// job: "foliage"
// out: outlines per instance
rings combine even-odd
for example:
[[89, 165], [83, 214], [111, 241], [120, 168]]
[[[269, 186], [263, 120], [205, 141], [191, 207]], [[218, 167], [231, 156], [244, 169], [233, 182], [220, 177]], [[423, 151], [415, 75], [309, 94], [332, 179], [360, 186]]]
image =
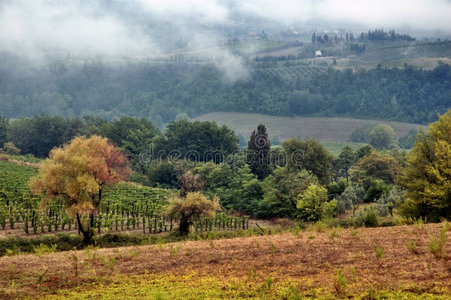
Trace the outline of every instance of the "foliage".
[[179, 187], [179, 183], [178, 172], [177, 164], [168, 160], [164, 160], [155, 160], [148, 166], [146, 174], [150, 182], [151, 186], [159, 186], [167, 188], [175, 188]]
[[350, 137], [350, 141], [354, 142], [363, 143], [367, 143], [369, 142], [369, 138], [370, 132], [374, 129], [376, 125], [364, 125], [362, 126], [357, 128], [351, 133]]
[[419, 131], [414, 129], [411, 129], [407, 134], [399, 138], [398, 142], [398, 146], [401, 148], [406, 149], [410, 149], [414, 146], [415, 142], [416, 135], [417, 135]]
[[370, 206], [365, 208], [357, 213], [355, 217], [352, 218], [352, 223], [353, 221], [354, 226], [377, 227], [381, 224], [378, 211], [376, 207], [373, 205]]
[[283, 149], [285, 150], [287, 157], [287, 168], [289, 171], [293, 171], [305, 169], [312, 172], [318, 178], [320, 183], [325, 185], [329, 182], [332, 175], [332, 155], [317, 141], [312, 139], [301, 141], [295, 138], [291, 138], [283, 143]]
[[0, 148], [2, 148], [4, 143], [7, 141], [7, 131], [9, 127], [9, 119], [6, 118], [2, 116], [0, 116]]
[[393, 186], [388, 192], [389, 193], [384, 193], [377, 201], [377, 207], [381, 216], [385, 216], [389, 214], [393, 217], [393, 209], [399, 206], [404, 200], [404, 191], [397, 186]]
[[408, 161], [407, 166], [399, 180], [399, 184], [406, 188], [407, 201], [403, 205], [401, 211], [405, 216], [416, 217], [426, 217], [430, 220], [436, 221], [440, 217], [451, 218], [451, 168], [450, 164], [451, 150], [451, 110], [448, 110], [444, 115], [440, 116], [438, 121], [430, 124], [427, 132], [420, 131], [417, 137], [414, 147], [408, 157]]
[[364, 192], [363, 187], [360, 186], [348, 185], [342, 193], [336, 198], [337, 200], [337, 213], [343, 213], [347, 211], [345, 210], [352, 209], [353, 213], [355, 216], [355, 212], [361, 203], [363, 203]]
[[275, 115], [340, 115], [401, 120], [425, 123], [436, 120], [435, 112], [443, 113], [449, 107], [450, 92], [447, 83], [451, 75], [449, 64], [441, 64], [431, 71], [408, 66], [403, 68], [382, 68], [351, 70], [328, 69], [318, 66], [299, 66], [304, 76], [282, 76], [288, 68], [250, 67], [249, 79], [235, 82], [224, 82], [222, 72], [211, 63], [151, 63], [143, 61], [132, 63], [109, 62], [100, 60], [84, 61], [63, 60], [59, 62], [61, 74], [52, 67], [53, 61], [38, 68], [29, 68], [29, 62], [3, 52], [1, 70], [4, 78], [0, 95], [0, 106], [5, 117], [12, 118], [35, 115], [45, 111], [52, 115], [70, 116], [91, 113], [111, 119], [125, 114], [149, 118], [158, 126], [174, 120], [178, 113], [184, 112], [191, 116], [213, 111], [231, 111], [254, 112]]
[[12, 142], [7, 142], [3, 144], [3, 148], [0, 149], [0, 153], [4, 153], [10, 155], [19, 155], [21, 150], [15, 146]]
[[216, 163], [224, 162], [226, 156], [234, 153], [239, 150], [238, 144], [239, 140], [235, 133], [225, 126], [220, 127], [214, 122], [208, 122], [181, 120], [182, 121], [173, 122], [168, 125], [163, 143], [166, 157], [193, 160], [191, 161], [200, 162], [212, 161]]
[[25, 154], [29, 153], [39, 157], [45, 157], [53, 147], [62, 145], [63, 143], [69, 141], [65, 139], [66, 127], [66, 122], [62, 117], [58, 116], [53, 117], [51, 116], [41, 115], [30, 118], [22, 118], [11, 121], [8, 129], [7, 140], [11, 142]]
[[255, 174], [259, 180], [263, 180], [271, 173], [270, 160], [270, 155], [271, 147], [266, 128], [264, 124], [259, 124], [257, 128], [257, 132], [254, 130], [251, 135], [248, 144], [246, 156], [246, 161], [250, 168], [253, 174]]
[[445, 222], [438, 236], [431, 236], [430, 243], [428, 244], [428, 248], [431, 253], [433, 253], [436, 258], [442, 258], [445, 256], [446, 252], [445, 246], [446, 244], [446, 235], [447, 231], [451, 229], [451, 226], [447, 223]]
[[154, 139], [154, 137], [160, 134], [159, 130], [154, 126], [152, 122], [144, 118], [138, 118], [123, 116], [109, 123], [105, 123], [102, 127], [103, 136], [109, 139], [112, 143], [121, 148], [122, 148], [129, 157], [132, 164], [143, 171], [145, 162], [141, 161], [139, 156], [156, 149], [151, 149]]
[[365, 145], [356, 150], [355, 155], [356, 155], [355, 159], [358, 161], [364, 157], [370, 155], [372, 151], [372, 147], [369, 145]]
[[264, 193], [264, 199], [258, 205], [256, 216], [266, 218], [275, 217], [296, 217], [298, 211], [296, 207], [299, 195], [303, 193], [311, 184], [319, 184], [317, 177], [307, 170], [293, 171], [294, 172], [289, 171], [285, 168], [277, 167], [274, 171], [272, 175], [268, 176], [263, 183]]
[[314, 184], [310, 184], [307, 188], [303, 193], [298, 195], [296, 207], [298, 210], [297, 214], [300, 219], [307, 221], [317, 221], [323, 218], [327, 217], [331, 217], [336, 207], [336, 200], [332, 200], [331, 202], [328, 202], [327, 189], [321, 186]]
[[355, 154], [353, 150], [350, 146], [345, 146], [342, 150], [338, 157], [336, 161], [336, 167], [338, 170], [338, 176], [343, 176], [347, 179], [345, 180], [348, 181], [350, 167], [354, 164], [355, 160]]
[[240, 167], [236, 168], [224, 163], [220, 164], [215, 164], [211, 162], [197, 165], [193, 171], [200, 175], [203, 181], [206, 182], [205, 193], [211, 197], [218, 195], [222, 207], [228, 210], [254, 215], [258, 214], [258, 204], [263, 198], [263, 189], [262, 182], [257, 180], [255, 175], [251, 171], [248, 165], [244, 165]]
[[340, 180], [338, 181], [334, 181], [328, 184], [327, 187], [329, 198], [329, 200], [331, 200], [337, 197], [341, 194], [343, 193], [343, 192], [349, 184], [349, 183], [344, 180]]
[[186, 194], [186, 198], [176, 198], [171, 201], [167, 210], [167, 214], [172, 217], [176, 217], [180, 219], [180, 223], [179, 230], [181, 234], [188, 234], [190, 227], [196, 219], [203, 217], [210, 217], [215, 216], [216, 212], [220, 210], [219, 199], [215, 198], [211, 200], [199, 192], [190, 192]]
[[369, 138], [368, 141], [370, 145], [379, 150], [386, 149], [390, 149], [396, 147], [396, 139], [393, 128], [391, 126], [384, 124], [379, 124], [375, 127], [373, 128], [369, 134]]
[[88, 214], [92, 216], [98, 211], [102, 198], [102, 191], [105, 186], [111, 185], [125, 179], [129, 172], [128, 163], [126, 157], [106, 139], [98, 136], [93, 136], [88, 139], [83, 137], [75, 138], [70, 144], [66, 144], [63, 148], [56, 148], [51, 151], [50, 156], [41, 166], [37, 177], [31, 179], [30, 186], [33, 192], [38, 195], [43, 195], [42, 204], [44, 207], [50, 204], [54, 198], [58, 198], [63, 200], [67, 209], [71, 214], [76, 215], [79, 227], [84, 236], [88, 239], [90, 233], [84, 229], [80, 220], [80, 216]]
[[401, 172], [401, 168], [395, 158], [390, 155], [380, 153], [374, 150], [372, 153], [365, 157], [359, 160], [356, 166], [352, 169], [351, 173], [354, 180], [359, 182], [363, 182], [369, 179], [379, 179], [384, 181], [385, 183], [392, 184], [394, 183], [396, 178]]

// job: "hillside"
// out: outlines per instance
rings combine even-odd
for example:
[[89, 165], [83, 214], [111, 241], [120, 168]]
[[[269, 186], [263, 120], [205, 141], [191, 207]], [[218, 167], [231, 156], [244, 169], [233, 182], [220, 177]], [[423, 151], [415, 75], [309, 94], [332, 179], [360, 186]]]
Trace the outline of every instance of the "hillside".
[[43, 113], [68, 117], [87, 115], [99, 115], [110, 120], [122, 115], [129, 115], [148, 118], [157, 126], [163, 126], [176, 118], [179, 113], [185, 113], [192, 117], [216, 111], [259, 113], [277, 116], [330, 116], [369, 119], [385, 119], [426, 124], [436, 120], [436, 113], [443, 113], [451, 106], [450, 95], [451, 69], [449, 65], [451, 43], [447, 41], [432, 43], [371, 43], [365, 52], [357, 54], [345, 53], [341, 56], [332, 56], [313, 58], [310, 53], [296, 57], [295, 53], [327, 46], [306, 44], [294, 47], [290, 43], [274, 41], [268, 44], [269, 52], [260, 53], [260, 49], [252, 47], [253, 42], [206, 48], [212, 52], [222, 52], [237, 48], [253, 49], [233, 56], [217, 57], [180, 50], [179, 55], [171, 54], [157, 58], [116, 58], [76, 59], [72, 58], [54, 59], [38, 63], [4, 52], [0, 53], [0, 116], [15, 118]]
[[202, 115], [196, 119], [206, 121], [214, 121], [221, 125], [225, 125], [233, 130], [247, 139], [250, 135], [252, 131], [256, 129], [258, 124], [262, 123], [266, 125], [270, 138], [277, 137], [280, 141], [285, 140], [291, 137], [310, 138], [314, 138], [322, 141], [345, 142], [349, 141], [351, 133], [356, 129], [364, 125], [373, 125], [381, 123], [390, 125], [394, 130], [398, 137], [402, 137], [412, 129], [418, 130], [422, 125], [418, 124], [392, 121], [371, 120], [331, 117], [281, 117], [258, 114], [235, 113], [227, 112], [215, 112]]

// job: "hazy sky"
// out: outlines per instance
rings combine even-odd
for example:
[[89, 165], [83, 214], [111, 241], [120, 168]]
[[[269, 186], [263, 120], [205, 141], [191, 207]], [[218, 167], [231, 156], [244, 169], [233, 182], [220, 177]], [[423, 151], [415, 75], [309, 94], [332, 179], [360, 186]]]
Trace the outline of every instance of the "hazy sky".
[[343, 0], [339, 1], [287, 0], [283, 1], [267, 0], [218, 1], [210, 0], [102, 0], [0, 0], [0, 50], [7, 50], [25, 54], [36, 53], [44, 53], [49, 50], [61, 49], [73, 52], [81, 52], [91, 54], [132, 55], [142, 55], [157, 54], [164, 51], [162, 41], [145, 23], [158, 20], [177, 29], [189, 41], [201, 45], [203, 41], [224, 39], [220, 31], [200, 29], [206, 26], [223, 25], [229, 26], [235, 24], [237, 15], [261, 18], [269, 23], [275, 23], [285, 26], [310, 26], [350, 28], [361, 28], [365, 31], [372, 28], [403, 29], [411, 31], [420, 30], [440, 31], [447, 34], [451, 33], [451, 2], [444, 0]]

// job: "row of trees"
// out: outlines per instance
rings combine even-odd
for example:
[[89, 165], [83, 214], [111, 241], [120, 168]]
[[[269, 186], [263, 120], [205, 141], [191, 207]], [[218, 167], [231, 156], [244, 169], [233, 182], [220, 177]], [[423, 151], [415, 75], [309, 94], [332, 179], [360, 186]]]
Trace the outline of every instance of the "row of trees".
[[[415, 41], [415, 39], [409, 35], [396, 33], [394, 29], [390, 30], [386, 32], [382, 29], [373, 29], [375, 30], [370, 30], [366, 33], [361, 32], [357, 39], [361, 42], [366, 41]], [[339, 37], [336, 33], [333, 37], [326, 34], [322, 35], [315, 33], [312, 34], [312, 43], [331, 43], [348, 42], [352, 42], [357, 41], [352, 32], [350, 33], [346, 32], [345, 36], [341, 35]]]
[[[219, 126], [212, 122], [191, 121], [184, 119], [170, 123], [167, 127], [164, 134], [146, 118], [122, 117], [110, 122], [98, 117], [86, 116], [82, 118], [77, 117], [65, 119], [59, 116], [40, 115], [30, 118], [23, 118], [12, 120], [0, 117], [0, 147], [5, 152], [12, 154], [31, 154], [38, 157], [46, 157], [52, 148], [60, 146], [68, 142], [77, 136], [84, 136], [99, 135], [107, 138], [127, 154], [133, 167], [139, 171], [144, 171], [151, 160], [162, 159], [170, 156], [174, 159], [180, 159], [191, 155], [192, 160], [201, 161], [212, 160], [217, 163], [227, 155], [238, 151], [238, 137], [229, 129], [225, 126]], [[16, 150], [11, 149], [11, 144], [4, 146], [11, 142]]]
[[451, 73], [449, 65], [442, 64], [432, 70], [423, 70], [408, 66], [401, 69], [341, 70], [329, 70], [323, 74], [312, 74], [308, 76], [286, 77], [250, 66], [250, 75], [247, 79], [234, 82], [224, 81], [223, 75], [214, 65], [179, 64], [158, 65], [145, 63], [116, 65], [96, 61], [73, 65], [63, 61], [49, 63], [40, 67], [31, 68], [30, 64], [2, 53], [0, 57], [0, 104], [2, 115], [9, 118], [29, 117], [44, 111], [52, 115], [61, 115], [67, 117], [86, 115], [98, 115], [110, 119], [126, 114], [150, 119], [157, 126], [173, 121], [181, 111], [193, 116], [212, 111], [233, 111], [263, 113], [274, 115], [338, 115], [402, 120], [414, 122], [427, 123], [436, 120], [435, 112], [444, 113], [449, 106]]

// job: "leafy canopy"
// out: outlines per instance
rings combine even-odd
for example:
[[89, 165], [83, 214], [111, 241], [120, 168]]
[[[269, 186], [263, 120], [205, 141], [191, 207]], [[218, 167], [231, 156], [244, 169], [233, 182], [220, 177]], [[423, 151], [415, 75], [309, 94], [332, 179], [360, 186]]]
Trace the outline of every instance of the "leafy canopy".
[[51, 151], [48, 159], [44, 161], [40, 168], [38, 176], [30, 179], [30, 186], [34, 194], [40, 194], [44, 196], [41, 204], [45, 206], [47, 204], [55, 198], [59, 198], [64, 201], [69, 212], [73, 214], [82, 215], [89, 213], [91, 214], [98, 210], [101, 199], [101, 192], [104, 186], [111, 185], [125, 179], [130, 171], [126, 156], [115, 147], [105, 138], [94, 135], [90, 138], [78, 137], [72, 140], [70, 144], [66, 144], [61, 148], [55, 148]]
[[408, 200], [405, 204], [402, 210], [405, 215], [415, 217], [426, 217], [431, 220], [438, 220], [440, 217], [451, 218], [451, 110], [448, 110], [444, 115], [440, 116], [438, 121], [430, 124], [427, 132], [420, 131], [414, 146], [408, 158], [407, 166], [399, 179], [399, 183], [407, 189], [407, 194]]

